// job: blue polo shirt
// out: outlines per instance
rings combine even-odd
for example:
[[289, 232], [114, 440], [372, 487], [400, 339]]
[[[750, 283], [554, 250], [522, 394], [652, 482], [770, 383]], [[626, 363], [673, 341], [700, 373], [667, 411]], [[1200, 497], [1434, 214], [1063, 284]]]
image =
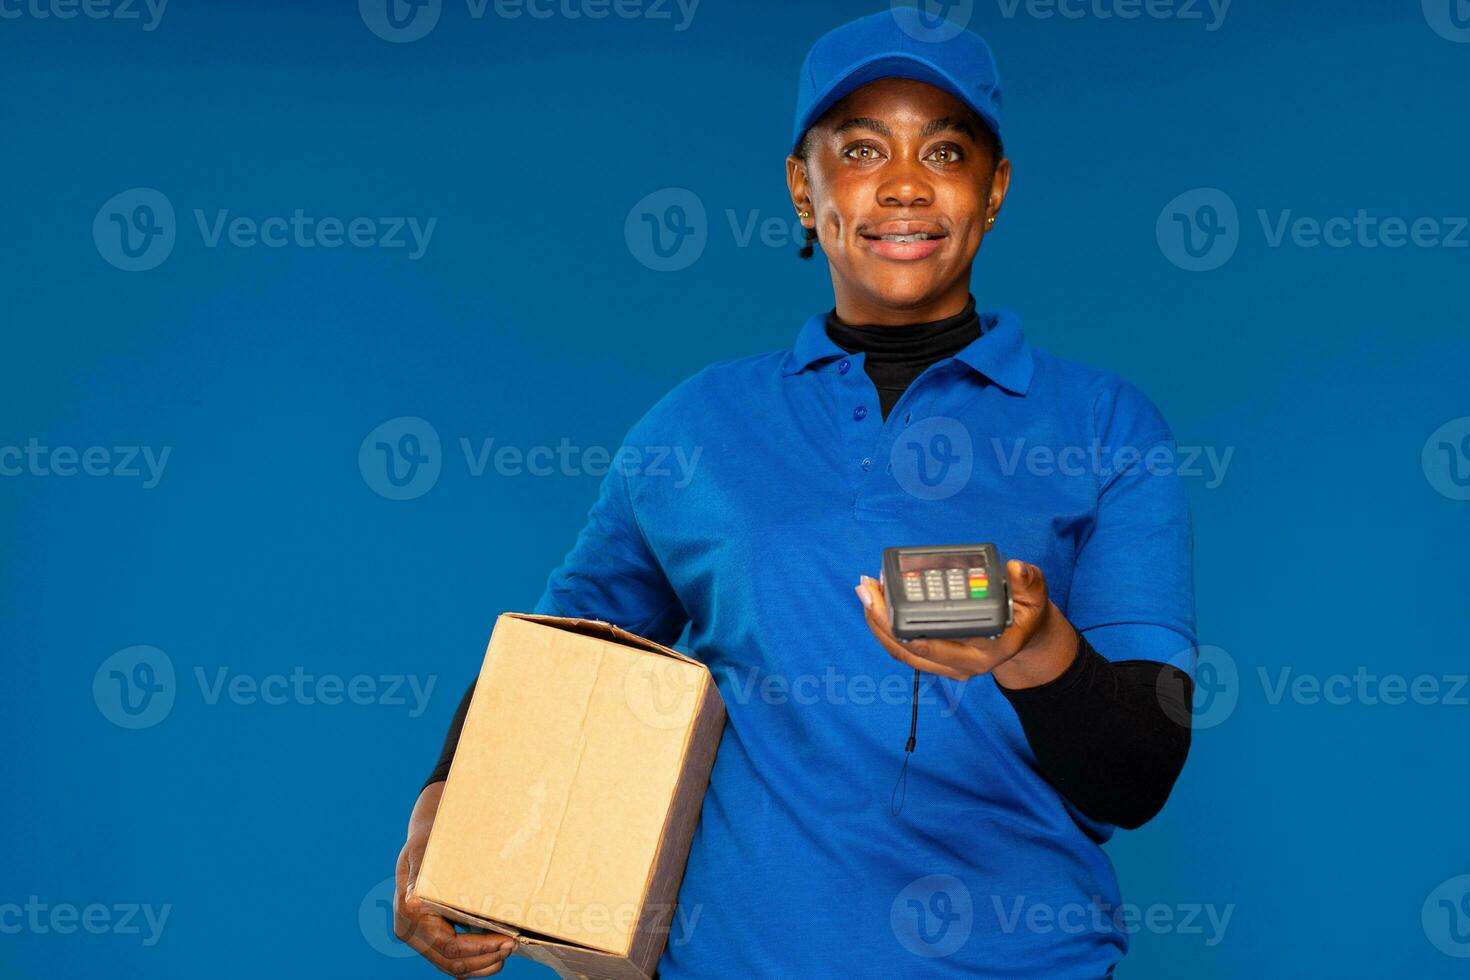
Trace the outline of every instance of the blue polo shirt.
[[1099, 978], [1127, 950], [1127, 927], [1112, 865], [1101, 848], [1113, 830], [1082, 815], [1043, 778], [1013, 710], [987, 675], [962, 684], [924, 674], [918, 728], [901, 814], [889, 809], [909, 727], [913, 672], [883, 651], [865, 624], [853, 587], [861, 574], [876, 575], [884, 546], [988, 542], [1042, 568], [1057, 606], [1105, 658], [1164, 660], [1192, 672], [1195, 640], [1189, 517], [1170, 430], [1151, 400], [1117, 376], [1030, 347], [1014, 314], [982, 314], [982, 335], [954, 357], [935, 363], [911, 385], [884, 420], [860, 353], [849, 355], [827, 338], [823, 313], [804, 323], [792, 348], [715, 363], [675, 387], [630, 429], [572, 550], [551, 576], [536, 612], [604, 619], [663, 643], [677, 641], [713, 670], [729, 714], [680, 893], [680, 907], [660, 969], [662, 980], [767, 977], [880, 977]]

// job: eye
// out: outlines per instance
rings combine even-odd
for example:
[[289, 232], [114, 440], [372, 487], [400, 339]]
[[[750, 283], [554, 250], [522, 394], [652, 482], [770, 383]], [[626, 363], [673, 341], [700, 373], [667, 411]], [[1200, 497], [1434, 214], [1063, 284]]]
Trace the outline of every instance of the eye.
[[929, 158], [939, 163], [955, 163], [964, 159], [964, 154], [960, 147], [952, 143], [946, 143], [936, 147], [929, 153]]
[[878, 148], [870, 143], [859, 143], [844, 149], [843, 157], [866, 162], [878, 159], [880, 155]]

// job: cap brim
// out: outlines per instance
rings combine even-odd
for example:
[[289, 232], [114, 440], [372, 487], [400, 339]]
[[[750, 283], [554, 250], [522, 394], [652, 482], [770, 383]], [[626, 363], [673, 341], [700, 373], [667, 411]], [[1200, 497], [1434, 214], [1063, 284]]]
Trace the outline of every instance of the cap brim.
[[977, 104], [961, 82], [931, 63], [915, 56], [899, 52], [879, 55], [857, 64], [826, 87], [817, 97], [793, 134], [793, 143], [799, 140], [804, 132], [841, 99], [866, 84], [885, 78], [904, 78], [925, 82], [950, 93], [970, 107], [986, 124], [999, 140], [1000, 136], [999, 121], [990, 109]]

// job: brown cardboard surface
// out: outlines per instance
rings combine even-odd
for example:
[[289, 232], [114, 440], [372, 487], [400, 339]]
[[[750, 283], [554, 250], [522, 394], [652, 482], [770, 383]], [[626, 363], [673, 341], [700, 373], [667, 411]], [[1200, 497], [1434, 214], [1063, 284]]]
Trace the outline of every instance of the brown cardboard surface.
[[682, 873], [724, 721], [723, 703], [706, 668], [686, 656], [606, 623], [521, 614], [498, 617], [418, 878], [419, 897], [459, 920], [521, 936], [521, 952], [575, 976], [627, 978], [650, 975], [665, 944]]

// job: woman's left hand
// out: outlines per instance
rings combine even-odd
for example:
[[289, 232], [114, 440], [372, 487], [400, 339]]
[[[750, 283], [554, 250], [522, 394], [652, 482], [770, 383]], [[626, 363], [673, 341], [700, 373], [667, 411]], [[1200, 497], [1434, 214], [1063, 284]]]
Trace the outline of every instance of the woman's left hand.
[[989, 672], [1006, 689], [1037, 687], [1059, 677], [1071, 665], [1078, 651], [1077, 633], [1050, 598], [1041, 568], [1013, 559], [1006, 564], [1013, 600], [1013, 624], [996, 638], [897, 640], [890, 629], [883, 590], [879, 582], [864, 575], [855, 589], [863, 603], [867, 622], [875, 637], [894, 658], [916, 669], [961, 681]]

